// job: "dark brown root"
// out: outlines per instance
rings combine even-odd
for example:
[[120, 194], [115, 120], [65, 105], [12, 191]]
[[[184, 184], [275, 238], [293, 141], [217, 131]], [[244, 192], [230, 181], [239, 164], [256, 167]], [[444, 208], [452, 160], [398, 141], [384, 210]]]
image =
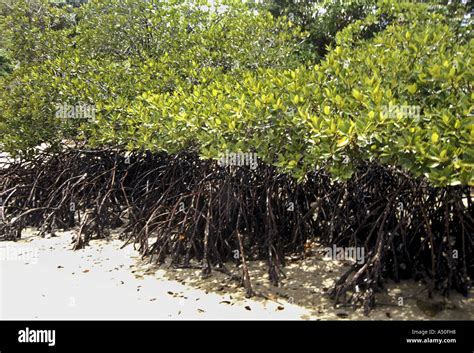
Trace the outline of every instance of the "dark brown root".
[[70, 150], [57, 155], [39, 154], [35, 160], [17, 162], [0, 170], [0, 196], [2, 203], [0, 222], [0, 240], [18, 240], [24, 227], [38, 227], [42, 235], [61, 229], [74, 229], [73, 249], [79, 249], [95, 238], [106, 238], [111, 229], [121, 228], [123, 240], [135, 243], [142, 254], [160, 263], [168, 259], [174, 267], [194, 267], [199, 264], [205, 277], [214, 269], [231, 274], [225, 265], [232, 261], [242, 272], [240, 279], [249, 297], [254, 294], [247, 262], [258, 259], [267, 261], [269, 279], [276, 286], [284, 275], [285, 257], [289, 255], [303, 255], [308, 241], [317, 241], [326, 246], [363, 248], [365, 256], [362, 263], [356, 263], [338, 281], [329, 293], [336, 303], [363, 305], [367, 313], [375, 304], [375, 295], [383, 286], [385, 279], [391, 278], [397, 281], [410, 278], [425, 281], [430, 291], [436, 289], [447, 295], [452, 288], [467, 295], [474, 271], [473, 240], [474, 229], [472, 196], [468, 187], [434, 188], [393, 168], [364, 162], [348, 182], [334, 184], [323, 169], [309, 173], [303, 182], [298, 184], [290, 176], [279, 174], [274, 168], [261, 164], [254, 170], [247, 166], [220, 167], [213, 161], [201, 160], [194, 152], [172, 155], [135, 152], [127, 155], [118, 149], [92, 151]]

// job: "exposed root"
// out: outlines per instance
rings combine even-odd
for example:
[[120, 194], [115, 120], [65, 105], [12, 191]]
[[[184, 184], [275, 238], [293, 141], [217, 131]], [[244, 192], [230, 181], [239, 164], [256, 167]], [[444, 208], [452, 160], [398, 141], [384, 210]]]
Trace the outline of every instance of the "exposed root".
[[0, 197], [2, 201], [0, 216], [0, 240], [18, 240], [24, 227], [38, 227], [42, 235], [61, 229], [74, 229], [73, 249], [80, 249], [92, 239], [106, 237], [111, 229], [121, 227], [124, 240], [135, 243], [142, 254], [162, 263], [168, 258], [174, 267], [190, 267], [199, 262], [204, 276], [208, 276], [213, 269], [230, 273], [225, 264], [233, 261], [243, 271], [240, 280], [249, 297], [254, 294], [247, 265], [248, 260], [263, 259], [267, 261], [269, 278], [276, 286], [284, 275], [285, 255], [304, 255], [306, 242], [315, 240], [327, 246], [364, 248], [365, 257], [363, 263], [356, 263], [336, 283], [330, 294], [337, 303], [357, 305], [362, 304], [367, 312], [375, 305], [374, 294], [382, 288], [385, 278], [425, 280], [430, 290], [438, 289], [447, 295], [451, 288], [467, 295], [474, 270], [474, 229], [472, 196], [468, 187], [433, 188], [395, 169], [374, 164], [364, 164], [346, 183], [333, 183], [323, 169], [310, 173], [300, 185], [287, 175], [278, 174], [274, 168], [260, 164], [254, 171], [248, 167], [219, 167], [214, 161], [201, 160], [194, 152], [172, 155], [135, 152], [127, 155], [118, 149], [93, 151], [69, 150], [57, 155], [39, 154], [35, 160], [16, 162], [0, 170]]

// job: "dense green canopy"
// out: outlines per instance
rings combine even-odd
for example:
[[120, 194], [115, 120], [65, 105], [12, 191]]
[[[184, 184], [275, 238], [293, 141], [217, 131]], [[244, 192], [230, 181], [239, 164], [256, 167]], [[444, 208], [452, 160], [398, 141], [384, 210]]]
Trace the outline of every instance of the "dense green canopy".
[[[472, 24], [462, 21], [466, 8], [388, 1], [357, 3], [320, 10], [313, 23], [305, 11], [283, 11], [279, 3], [255, 5], [239, 1], [189, 2], [177, 1], [94, 0], [81, 7], [51, 6], [46, 0], [29, 1], [21, 0], [10, 6], [1, 22], [5, 50], [16, 68], [0, 80], [0, 143], [9, 153], [25, 153], [42, 142], [57, 148], [64, 139], [80, 140], [91, 146], [122, 145], [128, 149], [174, 152], [196, 150], [205, 158], [218, 158], [227, 151], [256, 152], [261, 159], [300, 179], [315, 167], [326, 167], [336, 179], [348, 179], [360, 160], [377, 160], [384, 164], [399, 166], [417, 176], [425, 175], [436, 185], [474, 184], [474, 131], [473, 116]], [[59, 103], [95, 105], [96, 121], [57, 119], [54, 111]], [[329, 19], [339, 26], [328, 27]]]

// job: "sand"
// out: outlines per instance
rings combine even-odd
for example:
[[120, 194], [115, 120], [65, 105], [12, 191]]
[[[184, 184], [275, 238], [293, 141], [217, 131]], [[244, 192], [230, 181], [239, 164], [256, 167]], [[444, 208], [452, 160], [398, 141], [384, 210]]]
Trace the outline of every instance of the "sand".
[[[262, 297], [245, 298], [245, 292], [238, 284], [222, 273], [213, 272], [211, 278], [201, 279], [199, 269], [173, 269], [168, 266], [159, 267], [143, 260], [130, 244], [121, 250], [123, 242], [115, 236], [108, 240], [93, 240], [84, 250], [71, 251], [72, 231], [58, 232], [56, 237], [42, 238], [36, 236], [35, 231], [27, 230], [19, 242], [0, 242], [0, 319], [17, 320], [182, 320], [367, 320], [472, 320], [474, 316], [474, 299], [472, 293], [468, 299], [454, 292], [447, 302], [440, 298], [428, 299], [422, 285], [411, 281], [406, 281], [399, 284], [388, 283], [386, 291], [377, 296], [378, 307], [365, 317], [361, 310], [344, 307], [335, 308], [325, 293], [349, 264], [345, 262], [322, 258], [322, 249], [317, 248], [306, 259], [289, 263], [285, 270], [287, 277], [279, 288], [271, 286], [267, 278], [265, 263], [256, 261], [250, 262], [250, 270], [254, 288]], [[237, 274], [239, 270], [233, 265], [228, 267]]]

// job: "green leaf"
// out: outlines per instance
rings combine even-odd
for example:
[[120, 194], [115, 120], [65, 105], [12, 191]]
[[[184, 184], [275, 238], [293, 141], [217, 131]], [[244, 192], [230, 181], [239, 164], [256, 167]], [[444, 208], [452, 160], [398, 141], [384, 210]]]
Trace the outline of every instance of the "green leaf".
[[410, 94], [412, 94], [416, 93], [417, 89], [417, 87], [416, 83], [412, 83], [414, 84], [407, 86], [407, 89]]
[[337, 143], [337, 147], [343, 147], [347, 145], [348, 143], [349, 145], [349, 139], [346, 137], [342, 137], [344, 138], [339, 139]]
[[357, 99], [357, 100], [361, 100], [362, 99], [362, 95], [357, 89], [353, 89], [352, 92], [353, 97]]

